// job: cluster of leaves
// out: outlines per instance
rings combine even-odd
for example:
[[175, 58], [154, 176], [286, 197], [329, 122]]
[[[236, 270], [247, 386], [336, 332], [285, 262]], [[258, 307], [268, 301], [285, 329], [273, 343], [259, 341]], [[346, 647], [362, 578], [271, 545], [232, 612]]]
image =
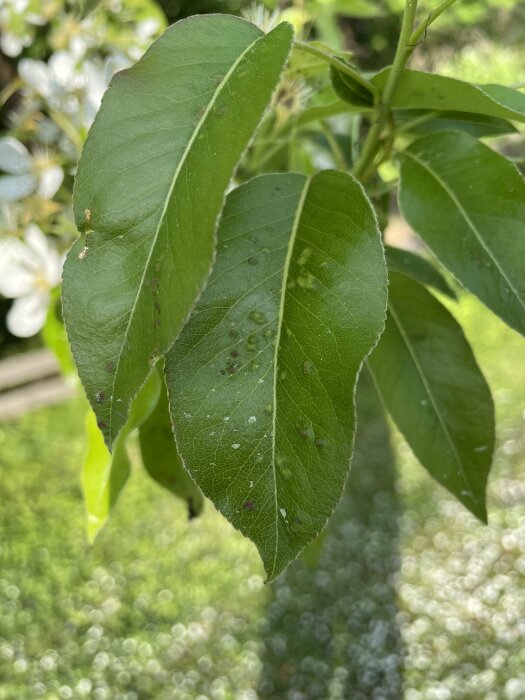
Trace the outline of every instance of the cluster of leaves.
[[[87, 139], [77, 173], [73, 212], [81, 235], [67, 256], [63, 284], [64, 317], [79, 374], [96, 417], [90, 418], [92, 442], [83, 478], [93, 537], [102, 525], [128, 477], [125, 437], [138, 426], [145, 465], [152, 476], [189, 501], [192, 514], [200, 510], [203, 491], [230, 522], [257, 545], [269, 579], [274, 578], [325, 525], [342, 493], [353, 449], [355, 384], [365, 362], [387, 409], [423, 465], [477, 517], [486, 521], [485, 488], [494, 446], [494, 413], [490, 391], [458, 323], [432, 290], [455, 296], [443, 274], [426, 258], [386, 247], [377, 224], [384, 221], [389, 192], [398, 187], [401, 213], [452, 275], [514, 329], [525, 332], [525, 182], [514, 165], [478, 139], [515, 132], [514, 122], [525, 122], [525, 95], [505, 86], [479, 85], [405, 69], [405, 64], [429, 20], [415, 28], [417, 1], [408, 0], [394, 65], [370, 78], [359, 73], [348, 57], [317, 43], [294, 42], [292, 28], [283, 22], [266, 34], [248, 21], [224, 15], [194, 17], [177, 23], [161, 36], [134, 67], [115, 75]], [[397, 161], [400, 181], [379, 175]], [[365, 121], [370, 123], [364, 142], [359, 139]]]

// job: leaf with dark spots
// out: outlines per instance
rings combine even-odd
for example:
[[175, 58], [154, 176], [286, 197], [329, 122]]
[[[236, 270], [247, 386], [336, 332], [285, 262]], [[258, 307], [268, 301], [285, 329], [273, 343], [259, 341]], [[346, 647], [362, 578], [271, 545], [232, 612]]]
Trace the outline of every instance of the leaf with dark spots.
[[[384, 324], [386, 301], [386, 270], [380, 236], [372, 209], [359, 183], [342, 172], [324, 171], [310, 178], [292, 174], [260, 176], [233, 191], [228, 197], [219, 228], [216, 266], [194, 313], [166, 359], [166, 376], [178, 450], [198, 485], [229, 521], [257, 544], [269, 579], [275, 578], [323, 528], [341, 496], [352, 454], [355, 420], [353, 398], [356, 380], [365, 357], [376, 343]], [[222, 373], [233, 352], [238, 353], [234, 374]], [[247, 260], [264, 249], [255, 268]]]

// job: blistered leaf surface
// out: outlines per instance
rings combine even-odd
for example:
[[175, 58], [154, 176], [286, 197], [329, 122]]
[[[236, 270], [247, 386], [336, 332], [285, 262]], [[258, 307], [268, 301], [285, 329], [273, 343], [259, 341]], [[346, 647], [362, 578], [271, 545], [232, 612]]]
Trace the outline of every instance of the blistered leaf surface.
[[352, 452], [355, 421], [353, 397], [357, 376], [363, 361], [377, 341], [384, 324], [386, 297], [386, 272], [380, 236], [372, 209], [359, 184], [343, 172], [324, 171], [309, 179], [299, 175], [271, 175], [258, 177], [230, 194], [221, 222], [216, 264], [208, 286], [187, 326], [167, 357], [166, 370], [172, 415], [180, 454], [202, 490], [234, 525], [256, 543], [270, 579], [274, 578], [323, 527], [341, 496]]

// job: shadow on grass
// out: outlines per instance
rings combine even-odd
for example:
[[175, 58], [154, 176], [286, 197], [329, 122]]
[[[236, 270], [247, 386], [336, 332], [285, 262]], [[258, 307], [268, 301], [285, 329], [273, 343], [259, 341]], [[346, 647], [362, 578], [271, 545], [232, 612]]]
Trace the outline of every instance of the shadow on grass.
[[264, 642], [263, 669], [259, 684], [259, 693], [262, 698], [298, 700], [309, 699], [396, 700], [402, 696], [403, 647], [396, 619], [397, 613], [395, 575], [399, 568], [398, 539], [398, 522], [399, 508], [395, 477], [395, 464], [384, 413], [369, 379], [363, 375], [358, 391], [357, 401], [359, 422], [354, 459], [346, 491], [322, 537], [305, 551], [272, 586], [272, 595], [261, 630]]

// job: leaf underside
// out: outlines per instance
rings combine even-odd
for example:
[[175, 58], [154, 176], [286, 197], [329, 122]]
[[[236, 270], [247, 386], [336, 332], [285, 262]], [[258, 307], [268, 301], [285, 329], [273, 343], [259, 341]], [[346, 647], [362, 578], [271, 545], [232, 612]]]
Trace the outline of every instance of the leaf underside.
[[131, 402], [159, 357], [170, 348], [207, 279], [213, 257], [216, 222], [232, 172], [267, 107], [290, 50], [292, 29], [284, 23], [266, 36], [252, 24], [231, 16], [213, 15], [189, 18], [170, 27], [135, 66], [114, 76], [86, 142], [75, 182], [74, 208], [77, 227], [86, 234], [73, 245], [64, 267], [63, 294], [66, 326], [79, 374], [105, 439], [110, 448], [126, 421]]
[[448, 268], [465, 287], [475, 294], [510, 326], [525, 335], [525, 276], [522, 271], [525, 258], [525, 181], [513, 164], [486, 146], [463, 134], [453, 133], [442, 133], [425, 137], [413, 143], [399, 156], [401, 164], [399, 198], [400, 208], [406, 220], [421, 237], [444, 266]]
[[386, 273], [380, 237], [371, 207], [360, 186], [347, 174], [326, 170], [310, 178], [294, 174], [260, 176], [229, 194], [219, 230], [217, 260], [208, 285], [192, 317], [166, 359], [166, 375], [176, 439], [181, 456], [201, 489], [234, 526], [256, 543], [269, 579], [273, 579], [325, 525], [340, 497], [351, 459], [355, 421], [353, 399], [356, 380], [361, 366], [383, 329], [386, 303]]
[[482, 521], [486, 521], [485, 489], [492, 458], [495, 437], [494, 410], [490, 390], [477, 364], [460, 326], [442, 304], [422, 286], [405, 275], [393, 272], [389, 277], [389, 309], [386, 327], [377, 347], [368, 359], [368, 366], [380, 394], [393, 419], [420, 461], [430, 474]]
[[87, 452], [83, 467], [82, 480], [84, 499], [87, 515], [87, 530], [88, 538], [92, 543], [104, 525], [117, 501], [130, 475], [131, 465], [126, 446], [127, 439], [131, 431], [141, 425], [153, 411], [158, 401], [161, 389], [161, 383], [158, 375], [155, 371], [149, 377], [132, 404], [128, 421], [115, 442], [113, 453], [110, 453], [97, 426], [97, 418], [90, 409], [86, 420]]
[[189, 517], [193, 518], [201, 513], [204, 505], [203, 497], [186, 470], [178, 453], [173, 435], [166, 388], [162, 386], [158, 403], [151, 415], [143, 422], [139, 429], [139, 440], [144, 467], [152, 479], [186, 503]]

